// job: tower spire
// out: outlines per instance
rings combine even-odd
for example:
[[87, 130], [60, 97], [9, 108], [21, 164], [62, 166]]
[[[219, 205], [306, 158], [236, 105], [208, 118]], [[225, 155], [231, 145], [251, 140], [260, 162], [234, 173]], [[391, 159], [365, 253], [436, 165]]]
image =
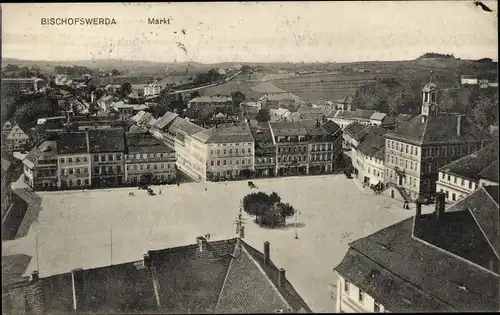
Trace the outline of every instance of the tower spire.
[[433, 72], [435, 71], [431, 70], [430, 71], [429, 81], [430, 83], [433, 82]]

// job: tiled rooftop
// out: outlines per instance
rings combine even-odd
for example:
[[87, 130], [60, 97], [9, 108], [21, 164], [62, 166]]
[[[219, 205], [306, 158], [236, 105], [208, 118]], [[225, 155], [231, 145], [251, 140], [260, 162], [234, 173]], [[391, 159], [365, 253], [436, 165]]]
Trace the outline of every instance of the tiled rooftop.
[[498, 172], [495, 173], [495, 165], [498, 165], [499, 153], [498, 141], [495, 141], [494, 143], [442, 167], [440, 171], [453, 174], [458, 176], [475, 180], [479, 180], [481, 178], [485, 178], [498, 181]]
[[435, 116], [431, 115], [423, 122], [421, 114], [400, 125], [392, 132], [386, 135], [390, 139], [405, 139], [424, 144], [429, 144], [443, 142], [453, 143], [456, 142], [471, 141], [475, 142], [483, 140], [492, 140], [491, 135], [474, 123], [466, 116], [461, 116], [460, 129], [460, 134], [457, 133], [458, 118], [458, 114], [448, 113], [440, 113]]
[[65, 132], [59, 134], [57, 141], [58, 145], [58, 154], [69, 154], [88, 153], [87, 141], [87, 137], [85, 132]]
[[114, 152], [123, 152], [125, 147], [124, 134], [124, 129], [113, 129], [92, 129], [88, 131], [89, 143], [89, 153]]
[[[151, 267], [142, 261], [133, 262], [81, 271], [83, 282], [83, 294], [78, 296], [79, 312], [108, 313], [229, 313], [237, 312], [246, 313], [256, 312], [271, 313], [285, 309], [297, 312], [311, 311], [289, 282], [285, 280], [280, 287], [277, 281], [278, 268], [271, 261], [265, 264], [261, 253], [242, 241], [239, 246], [236, 239], [203, 242], [203, 251], [198, 244], [147, 252], [151, 262]], [[65, 313], [71, 311], [73, 300], [71, 274], [67, 273], [40, 279], [45, 287], [43, 300], [48, 313]], [[155, 290], [158, 295], [160, 306], [157, 305]], [[158, 284], [155, 289], [154, 280]]]

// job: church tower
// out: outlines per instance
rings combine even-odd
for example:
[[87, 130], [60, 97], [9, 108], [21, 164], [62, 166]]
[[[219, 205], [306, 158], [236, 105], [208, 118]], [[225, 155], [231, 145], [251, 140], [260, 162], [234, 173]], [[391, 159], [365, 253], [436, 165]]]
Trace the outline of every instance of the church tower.
[[438, 111], [437, 98], [438, 91], [438, 87], [433, 81], [432, 75], [432, 71], [431, 71], [429, 83], [426, 84], [422, 90], [422, 103], [421, 110], [422, 122], [425, 122], [429, 116], [433, 116], [437, 115]]

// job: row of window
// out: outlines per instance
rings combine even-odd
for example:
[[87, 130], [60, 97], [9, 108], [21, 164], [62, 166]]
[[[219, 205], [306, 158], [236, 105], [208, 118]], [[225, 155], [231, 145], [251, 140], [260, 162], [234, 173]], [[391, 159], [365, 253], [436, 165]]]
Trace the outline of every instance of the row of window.
[[63, 157], [59, 158], [59, 162], [62, 164], [66, 163], [70, 163], [77, 162], [75, 163], [82, 162], [88, 162], [88, 158], [84, 156], [82, 157], [66, 157], [68, 158]]
[[263, 157], [265, 158], [256, 158], [256, 163], [274, 163], [274, 158], [270, 157], [269, 158]]
[[314, 151], [321, 151], [332, 150], [332, 145], [331, 143], [329, 144], [313, 144], [311, 148], [313, 152]]
[[99, 155], [95, 155], [94, 157], [94, 161], [96, 162], [103, 161], [120, 161], [121, 159], [121, 154], [111, 154], [105, 155], [107, 154], [103, 154]]
[[61, 174], [64, 175], [82, 174], [88, 174], [88, 168], [64, 168], [66, 169], [61, 169]]
[[[229, 149], [223, 149], [211, 150], [210, 153], [213, 157], [215, 151], [217, 156], [220, 156], [222, 151], [222, 155], [226, 156], [227, 154], [232, 155], [233, 153], [233, 149], [231, 148]], [[236, 148], [234, 152], [235, 152], [235, 154], [243, 154], [247, 153], [248, 154], [252, 154], [252, 149], [250, 148], [241, 148], [241, 150], [238, 148]]]
[[[365, 293], [360, 289], [358, 289], [358, 300], [360, 303], [364, 303], [365, 299]], [[380, 302], [374, 299], [374, 308], [373, 306], [374, 312], [380, 312], [381, 308], [380, 307]], [[347, 294], [349, 294], [351, 288], [350, 287], [350, 283], [347, 281], [345, 281], [344, 284], [344, 292]]]
[[142, 163], [138, 164], [131, 164], [126, 166], [127, 170], [127, 171], [136, 170], [147, 170], [154, 169], [152, 170], [163, 169], [173, 169], [173, 163]]
[[[401, 183], [406, 186], [416, 188], [419, 180], [418, 178], [407, 175], [406, 175], [401, 179]], [[392, 170], [390, 170], [386, 169], [386, 173], [385, 175], [389, 177], [391, 179], [396, 179], [398, 178], [397, 173]]]
[[[453, 184], [459, 185], [458, 184], [458, 180], [460, 180], [460, 185], [461, 187], [465, 187], [466, 186], [466, 182], [465, 179], [459, 179], [455, 176], [451, 176], [447, 174], [443, 173], [441, 173], [441, 180], [445, 181], [445, 180], [451, 183], [453, 179]], [[475, 189], [476, 185], [475, 183], [469, 180], [468, 183], [468, 189], [473, 190]]]
[[389, 154], [388, 159], [389, 160], [391, 164], [398, 166], [404, 169], [408, 169], [409, 168], [411, 170], [418, 171], [418, 169], [419, 163], [417, 162], [409, 161], [408, 159], [400, 158], [397, 156], [396, 156]]
[[224, 143], [222, 144], [217, 144], [217, 146], [237, 146], [252, 145], [252, 143], [227, 143], [229, 144]]
[[282, 153], [301, 152], [307, 152], [307, 146], [303, 145], [305, 146], [296, 147], [298, 146], [290, 147], [278, 147], [278, 153]]
[[111, 166], [106, 166], [94, 167], [93, 171], [93, 175], [96, 174], [106, 175], [113, 174], [118, 174], [122, 172], [121, 166], [117, 165], [109, 165]]
[[62, 184], [68, 187], [79, 186], [88, 186], [90, 182], [89, 179], [81, 179], [83, 180], [78, 179], [76, 180], [68, 180], [62, 181]]
[[307, 141], [307, 137], [305, 136], [277, 136], [279, 137], [275, 137], [275, 141], [278, 142], [290, 142], [303, 141]]
[[374, 168], [371, 169], [369, 166], [367, 169], [369, 175], [371, 171], [372, 172], [374, 173], [372, 174], [378, 177], [379, 177], [381, 176], [381, 172], [378, 170]]
[[[223, 166], [229, 165], [233, 165], [233, 161], [234, 161], [234, 165], [240, 165], [240, 159], [230, 159], [228, 160], [224, 159], [222, 160], [217, 160], [216, 163], [213, 160], [209, 162], [211, 166], [215, 166], [215, 164], [218, 166], [224, 165]], [[251, 159], [241, 159], [241, 165], [250, 165], [252, 164]]]
[[138, 154], [133, 154], [125, 155], [125, 159], [133, 159], [133, 158], [137, 159], [156, 158], [167, 157], [175, 155], [172, 153], [141, 153], [143, 154], [136, 153]]
[[[451, 191], [447, 190], [440, 189], [441, 192], [445, 192], [446, 198], [448, 200], [450, 200], [450, 192]], [[454, 193], [451, 193], [451, 200], [453, 201], [457, 201], [457, 197], [456, 193], [452, 192]], [[459, 195], [459, 199], [461, 199], [465, 196], [462, 194], [461, 194]]]
[[388, 148], [394, 150], [417, 156], [418, 156], [418, 147], [411, 145], [406, 144], [401, 142], [392, 140], [388, 140]]
[[478, 146], [475, 142], [474, 144], [470, 144], [470, 146], [466, 144], [460, 145], [447, 146], [435, 147], [423, 148], [422, 151], [423, 157], [435, 157], [440, 156], [444, 157], [453, 156], [461, 156], [475, 152], [478, 148]]
[[[159, 175], [153, 175], [152, 180], [155, 181], [159, 180], [162, 181], [166, 180], [170, 180], [174, 178], [174, 176], [170, 174], [165, 175], [163, 174]], [[139, 176], [131, 176], [127, 179], [132, 183], [137, 183], [140, 181], [141, 177]]]

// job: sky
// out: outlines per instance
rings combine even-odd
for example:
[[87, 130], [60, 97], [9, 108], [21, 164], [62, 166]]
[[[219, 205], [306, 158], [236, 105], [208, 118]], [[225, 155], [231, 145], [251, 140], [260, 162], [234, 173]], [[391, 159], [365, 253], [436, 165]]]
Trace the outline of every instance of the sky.
[[[208, 63], [229, 62], [344, 62], [382, 60], [412, 60], [426, 52], [451, 53], [463, 59], [475, 59], [487, 57], [497, 60], [498, 51], [497, 10], [497, 1], [482, 1], [496, 12], [484, 12], [471, 1], [354, 1], [350, 2], [259, 2], [161, 3], [102, 3], [2, 4], [2, 57], [23, 59], [61, 61], [105, 59], [140, 60], [159, 62], [187, 61]], [[89, 18], [97, 17], [115, 19], [116, 25], [42, 25], [41, 18], [72, 18], [76, 17]], [[170, 25], [148, 25], [148, 18], [170, 18]]]

